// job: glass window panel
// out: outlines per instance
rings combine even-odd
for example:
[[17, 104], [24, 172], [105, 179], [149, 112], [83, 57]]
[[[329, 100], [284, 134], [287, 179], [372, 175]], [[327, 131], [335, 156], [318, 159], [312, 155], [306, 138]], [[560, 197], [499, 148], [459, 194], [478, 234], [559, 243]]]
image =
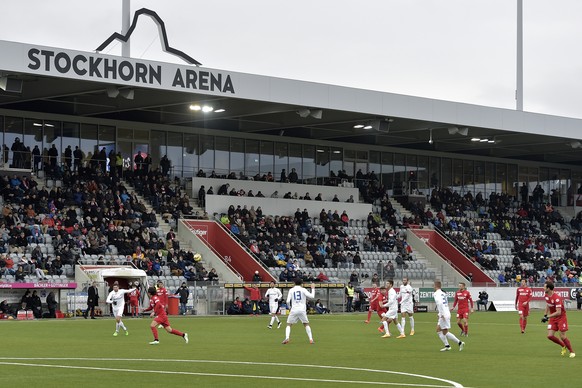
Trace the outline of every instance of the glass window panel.
[[502, 163], [497, 164], [495, 169], [496, 177], [495, 181], [496, 183], [496, 189], [498, 192], [511, 193], [511, 187], [508, 183], [507, 176], [507, 165]]
[[[23, 163], [25, 168], [29, 168], [31, 166], [31, 162], [32, 152], [36, 146], [42, 155], [43, 145], [43, 128], [44, 124], [43, 120], [33, 119], [26, 119], [24, 122], [24, 134], [22, 140], [27, 151], [24, 155], [23, 153], [24, 159]], [[39, 164], [36, 169], [43, 167]], [[30, 149], [30, 155], [28, 152]]]
[[[204, 170], [215, 170], [214, 161], [214, 136], [204, 135], [200, 135], [200, 143], [199, 164], [200, 168]], [[216, 171], [216, 175], [225, 175], [225, 171]], [[187, 147], [190, 143], [186, 143]], [[196, 136], [195, 134], [190, 136]]]
[[[341, 148], [335, 147], [331, 147], [330, 152], [330, 170], [337, 174], [337, 172], [344, 169], [343, 166], [343, 153]], [[348, 172], [346, 173], [349, 175], [353, 175], [352, 173]]]
[[115, 142], [115, 127], [111, 126], [101, 125], [99, 127], [99, 143], [102, 144], [111, 144], [109, 143]]
[[393, 189], [394, 172], [393, 153], [383, 152], [381, 155], [381, 161], [382, 165], [381, 170], [381, 183], [389, 190]]
[[149, 135], [150, 131], [148, 130], [141, 130], [135, 129], [133, 132], [134, 139], [136, 140], [149, 141]]
[[[81, 150], [84, 152], [86, 160], [90, 160], [94, 154], [97, 148], [98, 130], [97, 125], [91, 124], [81, 124]], [[46, 143], [45, 146], [46, 149]]]
[[245, 140], [245, 174], [249, 177], [255, 177], [259, 172], [259, 141], [255, 140]]
[[378, 151], [370, 151], [369, 156], [369, 163], [368, 170], [371, 174], [374, 173], [375, 177], [379, 179], [379, 175], [381, 171], [381, 153]]
[[[184, 148], [183, 143], [183, 134], [175, 132], [167, 132], [166, 138], [167, 140], [166, 153], [173, 167], [174, 175], [188, 176], [197, 170], [197, 157], [198, 145], [197, 138], [191, 138]], [[187, 162], [188, 168], [183, 167]]]
[[281, 143], [277, 142], [275, 145], [275, 163], [274, 172], [276, 180], [280, 181], [281, 173], [284, 168], [287, 176], [290, 170], [288, 168], [289, 158], [288, 154], [289, 150], [289, 143]]
[[289, 172], [292, 172], [294, 168], [299, 180], [303, 179], [302, 153], [302, 144], [289, 144]]
[[[319, 178], [328, 178], [330, 170], [330, 151], [329, 147], [321, 146], [316, 146], [316, 176]], [[323, 181], [318, 179], [318, 182], [322, 183]]]
[[438, 187], [441, 182], [441, 167], [440, 169], [441, 159], [438, 157], [430, 157], [430, 184], [431, 188]]
[[61, 166], [62, 156], [62, 123], [59, 121], [45, 121], [43, 130], [44, 134], [44, 148], [51, 149], [54, 144], [58, 154], [56, 161], [57, 166]]
[[[151, 143], [150, 149], [150, 153], [152, 160], [153, 166], [159, 166], [160, 161], [163, 156], [167, 154], [166, 135], [166, 131], [162, 131], [152, 130], [150, 135]], [[174, 166], [174, 161], [171, 161], [171, 165]]]
[[406, 177], [407, 182], [406, 183], [406, 189], [408, 194], [415, 192], [418, 188], [417, 164], [417, 155], [405, 154], [407, 172]]
[[242, 173], [244, 174], [245, 168], [244, 170], [245, 161], [244, 146], [244, 142], [242, 139], [232, 138], [230, 140], [230, 165], [229, 170], [236, 173], [237, 177]]
[[471, 192], [474, 196], [474, 161], [472, 160], [463, 160], [463, 193]]
[[[18, 156], [14, 161], [14, 155], [13, 148], [17, 149], [23, 145], [23, 127], [24, 123], [22, 118], [12, 117], [6, 117], [5, 121], [4, 136], [4, 143], [10, 151], [8, 153], [9, 157], [8, 162], [11, 166], [21, 168], [23, 165], [23, 159]], [[18, 137], [18, 143], [15, 147], [15, 141]]]
[[315, 159], [316, 147], [312, 145], [303, 145], [303, 177], [304, 183], [314, 183], [315, 173]]
[[269, 141], [260, 141], [260, 174], [265, 175], [269, 173], [273, 174], [274, 162], [274, 143]]
[[512, 164], [508, 166], [508, 186], [513, 190], [509, 193], [516, 198], [518, 194], [517, 188], [518, 184], [518, 166], [514, 164]]
[[117, 134], [118, 138], [118, 139], [122, 139], [133, 140], [133, 131], [132, 129], [124, 128], [118, 128]]
[[[184, 143], [180, 143], [182, 171], [184, 176], [196, 175], [199, 169], [204, 169], [208, 176], [213, 169], [212, 167], [207, 169], [203, 168], [199, 161], [199, 157], [202, 152], [202, 146], [199, 142], [199, 135], [188, 133], [183, 134], [183, 142]], [[178, 140], [178, 136], [182, 134], [178, 133], [172, 133], [172, 140]], [[170, 145], [170, 132], [168, 132], [168, 149]], [[181, 136], [180, 137], [180, 141], [182, 140]]]
[[418, 190], [423, 194], [429, 194], [428, 187], [429, 189], [429, 158], [426, 156], [418, 156], [417, 164], [418, 164], [417, 176], [418, 184]]
[[442, 182], [441, 187], [445, 188], [448, 187], [452, 187], [453, 185], [452, 159], [448, 158], [443, 158], [442, 161]]
[[453, 190], [455, 190], [460, 193], [462, 193], [463, 177], [463, 161], [458, 159], [453, 159]]
[[229, 137], [218, 137], [218, 135], [215, 139], [215, 169], [218, 174], [224, 175], [228, 175], [230, 166], [229, 159]]
[[78, 123], [67, 122], [63, 122], [62, 126], [63, 150], [70, 145], [73, 151], [80, 145], [80, 124]]
[[394, 178], [393, 191], [394, 195], [404, 195], [406, 188], [406, 162], [404, 154], [394, 154]]

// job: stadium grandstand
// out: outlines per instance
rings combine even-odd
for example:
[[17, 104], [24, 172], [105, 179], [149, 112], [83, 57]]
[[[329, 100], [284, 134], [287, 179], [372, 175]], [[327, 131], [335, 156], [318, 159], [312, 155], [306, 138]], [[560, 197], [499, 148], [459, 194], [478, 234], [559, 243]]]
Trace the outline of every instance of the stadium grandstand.
[[[582, 157], [579, 130], [582, 120], [526, 112], [204, 68], [195, 61], [181, 65], [29, 44], [0, 41], [1, 206], [0, 281], [13, 284], [54, 284], [83, 291], [78, 269], [126, 267], [145, 271], [149, 278], [162, 280], [172, 291], [186, 281], [191, 291], [189, 309], [197, 310], [197, 299], [210, 300], [210, 287], [276, 280], [286, 284], [299, 275], [308, 281], [337, 285], [341, 300], [345, 282], [367, 288], [374, 282], [408, 277], [415, 286], [430, 287], [435, 278], [452, 287], [462, 280], [483, 287], [514, 285], [523, 279], [539, 286], [548, 278], [568, 286], [578, 286], [582, 237]], [[204, 306], [203, 313], [226, 311], [222, 294]]]

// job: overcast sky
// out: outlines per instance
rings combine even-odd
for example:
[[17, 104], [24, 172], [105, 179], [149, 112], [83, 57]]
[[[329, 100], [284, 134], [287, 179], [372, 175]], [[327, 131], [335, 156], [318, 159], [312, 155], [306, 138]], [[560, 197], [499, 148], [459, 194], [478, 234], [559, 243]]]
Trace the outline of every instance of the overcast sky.
[[[515, 109], [516, 25], [516, 0], [298, 0], [288, 1], [266, 0], [216, 0], [208, 1], [186, 0], [131, 0], [132, 12], [144, 7], [157, 12], [166, 24], [170, 45], [200, 61], [205, 67], [325, 83], [511, 109]], [[524, 110], [549, 114], [582, 118], [582, 0], [524, 0]], [[112, 32], [121, 30], [121, 0], [22, 0], [2, 2], [2, 22], [0, 26], [0, 39], [93, 52]], [[132, 37], [132, 57], [179, 63], [176, 58], [161, 52], [156, 25], [145, 18]], [[105, 53], [120, 54], [120, 45], [113, 44]]]

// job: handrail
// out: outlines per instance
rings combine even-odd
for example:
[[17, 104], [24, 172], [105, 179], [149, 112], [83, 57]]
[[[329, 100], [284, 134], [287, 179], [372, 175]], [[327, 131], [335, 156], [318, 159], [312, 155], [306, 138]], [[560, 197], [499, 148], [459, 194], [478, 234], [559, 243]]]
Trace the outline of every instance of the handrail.
[[[437, 228], [433, 229], [453, 246], [454, 250], [455, 249], [460, 253], [470, 262], [476, 266], [482, 271], [486, 270], [481, 266], [481, 264], [472, 260], [465, 250], [461, 249], [457, 243], [446, 235], [441, 229]], [[432, 246], [430, 247], [442, 256], [440, 257], [444, 257], [441, 253]], [[459, 272], [465, 275], [467, 275], [465, 272], [458, 269]], [[458, 268], [453, 264], [451, 263], [453, 267]], [[491, 279], [494, 280], [495, 282], [495, 279]]]
[[263, 269], [267, 272], [270, 273], [270, 272], [267, 266], [265, 266], [257, 255], [252, 252], [240, 239], [221, 222], [217, 220], [212, 220], [215, 222], [219, 224], [235, 241], [241, 248], [245, 250], [248, 254], [254, 258], [256, 262], [260, 264]]
[[[233, 267], [231, 263], [224, 258], [212, 245], [206, 242], [204, 244], [218, 257], [219, 257], [224, 264], [242, 281], [244, 280], [244, 277]], [[186, 223], [184, 221], [184, 225], [192, 232], [192, 228]], [[203, 241], [203, 239], [202, 239], [195, 234], [194, 234], [196, 237]]]

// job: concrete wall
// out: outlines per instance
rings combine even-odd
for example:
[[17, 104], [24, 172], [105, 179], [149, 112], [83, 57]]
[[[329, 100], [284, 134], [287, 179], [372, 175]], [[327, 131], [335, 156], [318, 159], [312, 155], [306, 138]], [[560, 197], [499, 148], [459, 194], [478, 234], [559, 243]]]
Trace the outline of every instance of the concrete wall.
[[264, 215], [293, 215], [298, 208], [302, 211], [306, 208], [311, 218], [318, 216], [322, 209], [335, 211], [336, 209], [340, 215], [345, 210], [351, 219], [366, 219], [368, 215], [372, 210], [372, 204], [323, 201], [282, 199], [247, 197], [241, 197], [218, 195], [206, 195], [206, 210], [210, 216], [215, 213], [225, 213], [230, 205], [234, 205], [235, 209], [238, 205], [246, 205], [249, 210], [253, 205], [255, 209], [260, 206]]
[[345, 202], [353, 194], [354, 201], [357, 202], [359, 193], [357, 188], [352, 188], [333, 186], [324, 186], [304, 184], [271, 182], [209, 178], [201, 178], [193, 177], [192, 184], [192, 198], [198, 198], [198, 191], [203, 184], [206, 191], [212, 186], [215, 194], [222, 185], [228, 183], [231, 189], [233, 188], [237, 190], [242, 189], [247, 193], [251, 189], [256, 196], [257, 191], [261, 191], [265, 197], [270, 197], [273, 192], [277, 191], [281, 199], [288, 191], [292, 194], [297, 193], [299, 197], [302, 197], [308, 192], [312, 199], [316, 197], [318, 193], [322, 193], [322, 199], [331, 201], [336, 193], [340, 202]]
[[407, 232], [406, 237], [407, 242], [411, 245], [414, 250], [419, 252], [426, 260], [430, 262], [433, 267], [437, 269], [437, 274], [441, 268], [443, 273], [450, 283], [457, 284], [462, 281], [466, 281], [463, 275], [458, 272], [448, 263], [444, 260], [435, 252], [421, 239], [413, 233]]
[[202, 259], [205, 263], [205, 267], [208, 272], [211, 268], [215, 268], [219, 276], [219, 282], [238, 282], [242, 280], [232, 271], [228, 267], [206, 244], [185, 225], [183, 220], [178, 220], [178, 236], [181, 243], [191, 247], [196, 252], [202, 254]]

